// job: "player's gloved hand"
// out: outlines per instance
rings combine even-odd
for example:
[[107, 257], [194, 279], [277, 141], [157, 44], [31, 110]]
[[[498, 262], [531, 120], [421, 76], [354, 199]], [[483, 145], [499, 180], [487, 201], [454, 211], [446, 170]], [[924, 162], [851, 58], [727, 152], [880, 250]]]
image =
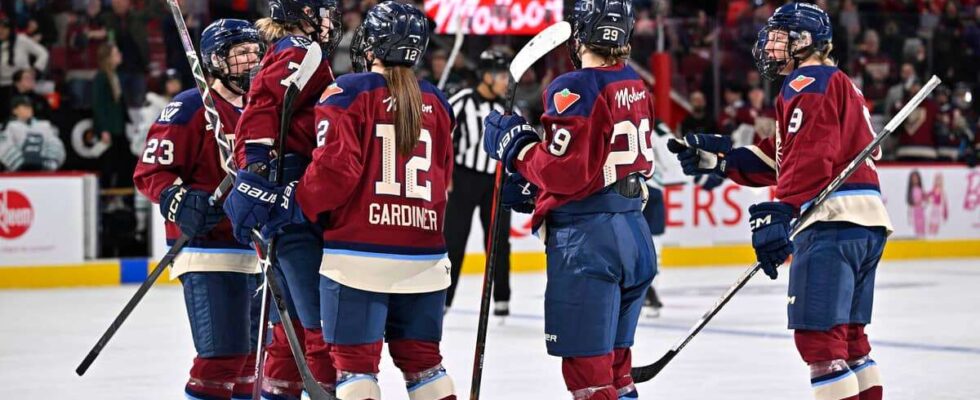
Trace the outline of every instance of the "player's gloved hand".
[[733, 148], [731, 138], [719, 135], [699, 134], [686, 134], [683, 140], [671, 139], [667, 144], [668, 150], [676, 155], [682, 166], [683, 171], [686, 175], [713, 174], [724, 176], [724, 161], [718, 157], [727, 153]]
[[705, 174], [701, 175], [696, 175], [694, 179], [695, 183], [702, 189], [707, 191], [711, 191], [719, 186], [724, 182], [725, 178], [721, 176], [714, 174]]
[[518, 173], [508, 174], [501, 188], [501, 206], [514, 210], [515, 212], [527, 214], [533, 213], [535, 205], [535, 199], [539, 189]]
[[240, 243], [251, 244], [250, 233], [252, 229], [264, 224], [269, 220], [272, 206], [276, 203], [278, 195], [275, 185], [260, 175], [246, 170], [240, 170], [237, 175], [233, 190], [229, 192], [225, 200], [223, 207], [233, 226], [233, 234]]
[[277, 191], [277, 200], [270, 210], [270, 215], [268, 221], [262, 226], [261, 235], [266, 238], [271, 238], [278, 234], [283, 227], [290, 225], [306, 223], [307, 220], [295, 198], [297, 181], [293, 181]]
[[515, 172], [513, 162], [519, 153], [527, 144], [540, 141], [537, 132], [528, 124], [524, 118], [518, 115], [503, 115], [494, 110], [484, 119], [484, 149], [491, 157], [504, 163], [507, 172]]
[[173, 185], [163, 190], [160, 196], [159, 210], [165, 219], [178, 225], [182, 233], [193, 238], [209, 231], [220, 222], [225, 215], [221, 208], [215, 206], [211, 203], [210, 194], [201, 190], [191, 189], [185, 186]]
[[750, 220], [750, 225], [753, 233], [752, 238], [752, 243], [757, 259], [766, 275], [773, 279], [777, 279], [777, 267], [785, 262], [788, 256], [792, 254], [794, 247], [790, 237], [790, 223], [794, 215], [794, 208], [786, 203], [778, 202], [765, 202], [749, 206]]

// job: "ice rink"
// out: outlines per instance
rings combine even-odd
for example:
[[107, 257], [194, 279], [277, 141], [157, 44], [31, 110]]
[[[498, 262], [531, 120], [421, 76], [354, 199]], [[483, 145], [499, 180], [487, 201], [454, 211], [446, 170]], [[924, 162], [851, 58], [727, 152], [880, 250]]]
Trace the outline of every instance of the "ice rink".
[[[135, 286], [82, 289], [0, 291], [0, 399], [183, 399], [182, 388], [194, 353], [179, 286], [163, 285], [154, 288], [83, 379], [75, 375], [74, 368], [135, 290]], [[980, 398], [973, 383], [980, 364], [980, 261], [976, 260], [885, 262], [879, 271], [874, 321], [869, 330], [873, 340], [873, 356], [881, 365], [887, 399], [943, 400]], [[643, 399], [809, 399], [808, 371], [798, 357], [785, 324], [786, 272], [775, 282], [759, 274], [685, 350], [654, 381], [638, 385]], [[512, 316], [503, 321], [491, 317], [483, 391], [483, 399], [570, 399], [561, 381], [559, 360], [546, 355], [543, 337], [544, 274], [514, 274]], [[741, 273], [745, 267], [725, 268], [663, 269], [658, 284], [666, 307], [659, 319], [644, 318], [637, 333], [634, 363], [650, 363], [664, 353]], [[468, 399], [481, 276], [463, 276], [457, 304], [447, 316], [443, 343], [444, 363], [455, 380], [460, 399]], [[380, 378], [385, 399], [407, 399], [401, 376], [388, 359], [383, 360]]]

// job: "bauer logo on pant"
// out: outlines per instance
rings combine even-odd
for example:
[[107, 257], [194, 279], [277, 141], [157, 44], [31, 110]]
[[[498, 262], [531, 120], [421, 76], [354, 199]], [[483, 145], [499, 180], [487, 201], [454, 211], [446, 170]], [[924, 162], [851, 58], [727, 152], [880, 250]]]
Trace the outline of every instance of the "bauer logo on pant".
[[549, 334], [545, 334], [545, 338], [546, 342], [553, 342], [557, 343], [558, 341], [558, 337], [557, 335]]

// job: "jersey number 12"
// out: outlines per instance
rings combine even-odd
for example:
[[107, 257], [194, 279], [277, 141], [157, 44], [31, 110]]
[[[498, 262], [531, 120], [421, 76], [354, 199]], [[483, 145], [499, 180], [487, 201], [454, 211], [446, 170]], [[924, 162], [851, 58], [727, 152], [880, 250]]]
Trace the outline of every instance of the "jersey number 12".
[[[381, 139], [381, 157], [382, 161], [381, 180], [375, 182], [375, 193], [381, 195], [401, 196], [401, 185], [397, 180], [396, 165], [396, 133], [394, 125], [388, 124], [378, 124], [376, 128], [375, 136]], [[430, 132], [425, 129], [421, 129], [419, 141], [424, 144], [425, 156], [413, 156], [404, 164], [405, 188], [405, 197], [431, 201], [431, 184], [430, 180], [420, 177], [420, 172], [428, 172], [431, 166], [432, 148], [432, 140]]]

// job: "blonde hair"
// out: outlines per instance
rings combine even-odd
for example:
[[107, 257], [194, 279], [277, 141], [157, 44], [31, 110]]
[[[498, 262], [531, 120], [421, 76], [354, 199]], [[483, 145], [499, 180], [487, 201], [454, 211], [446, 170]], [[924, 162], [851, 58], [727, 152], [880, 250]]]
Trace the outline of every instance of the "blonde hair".
[[389, 91], [394, 100], [396, 106], [394, 111], [395, 115], [396, 146], [399, 153], [406, 156], [411, 154], [419, 140], [421, 130], [422, 98], [421, 90], [412, 67], [402, 66], [385, 67], [384, 76]]
[[269, 42], [275, 42], [289, 34], [292, 29], [289, 25], [277, 22], [268, 17], [259, 19], [255, 22], [255, 26], [264, 41]]
[[122, 93], [121, 86], [116, 70], [116, 66], [113, 65], [112, 56], [113, 52], [116, 48], [115, 44], [111, 42], [107, 42], [100, 46], [97, 53], [99, 69], [102, 72], [106, 74], [108, 83], [109, 83], [113, 99], [119, 101]]
[[605, 47], [590, 45], [586, 45], [586, 48], [591, 52], [604, 59], [607, 64], [614, 64], [625, 60], [629, 58], [631, 51], [631, 45], [627, 44], [628, 45], [617, 47]]

